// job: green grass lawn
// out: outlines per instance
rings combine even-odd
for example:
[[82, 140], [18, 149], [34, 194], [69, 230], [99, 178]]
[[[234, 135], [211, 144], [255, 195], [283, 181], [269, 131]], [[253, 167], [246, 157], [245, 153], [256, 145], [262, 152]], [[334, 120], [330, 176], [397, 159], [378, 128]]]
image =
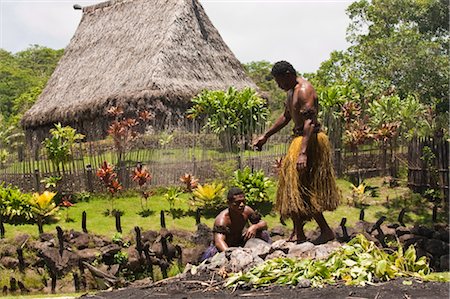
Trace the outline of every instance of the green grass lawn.
[[[409, 190], [402, 186], [393, 188], [383, 185], [383, 178], [366, 179], [366, 184], [379, 188], [377, 197], [367, 197], [366, 201], [369, 205], [365, 210], [365, 220], [373, 222], [383, 215], [387, 216], [389, 222], [395, 222], [402, 207], [409, 208], [404, 220], [408, 226], [417, 223], [431, 223], [431, 205], [420, 197], [411, 195]], [[115, 218], [104, 216], [103, 212], [111, 207], [110, 198], [104, 195], [92, 195], [90, 200], [85, 202], [79, 202], [67, 210], [63, 207], [59, 212], [59, 222], [43, 226], [45, 232], [55, 232], [57, 224], [65, 230], [75, 229], [81, 232], [81, 215], [84, 210], [87, 214], [87, 228], [89, 232], [112, 237], [115, 233]], [[139, 194], [135, 192], [127, 192], [114, 199], [114, 208], [124, 211], [121, 221], [124, 236], [130, 234], [136, 225], [145, 230], [151, 229], [157, 231], [160, 227], [160, 210], [169, 211], [169, 205], [162, 195], [155, 195], [149, 198], [148, 207], [152, 212], [151, 216], [144, 218], [137, 214], [141, 209], [141, 200]], [[168, 228], [191, 231], [195, 231], [196, 227], [193, 209], [189, 203], [190, 194], [184, 193], [173, 207], [179, 212], [172, 214], [166, 211], [166, 223]], [[339, 179], [338, 184], [343, 196], [343, 202], [336, 211], [323, 213], [331, 226], [338, 226], [343, 217], [347, 217], [347, 225], [350, 226], [358, 221], [360, 210], [346, 202], [351, 195], [350, 182]], [[20, 233], [26, 233], [38, 237], [38, 229], [36, 225], [21, 225], [15, 226], [6, 224], [5, 229], [7, 238], [11, 238]], [[271, 228], [280, 224], [278, 215], [272, 212], [262, 217]], [[202, 217], [202, 222], [212, 227], [214, 219], [213, 217], [208, 218]], [[306, 229], [314, 229], [317, 225], [313, 221], [306, 224]], [[276, 187], [270, 189], [269, 196], [273, 200], [275, 195]], [[66, 212], [74, 222], [65, 222]], [[287, 221], [288, 227], [292, 227], [291, 221]]]

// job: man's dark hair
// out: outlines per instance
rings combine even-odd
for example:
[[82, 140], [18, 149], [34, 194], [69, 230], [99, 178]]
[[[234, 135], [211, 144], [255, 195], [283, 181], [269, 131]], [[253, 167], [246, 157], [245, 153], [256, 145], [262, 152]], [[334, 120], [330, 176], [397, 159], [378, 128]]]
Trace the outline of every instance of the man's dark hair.
[[292, 65], [289, 62], [285, 61], [278, 61], [280, 62], [276, 62], [272, 68], [271, 73], [274, 76], [282, 75], [287, 74], [292, 74], [296, 75], [296, 71]]
[[244, 194], [243, 190], [237, 187], [233, 187], [228, 191], [227, 198], [228, 201], [232, 201], [236, 195]]

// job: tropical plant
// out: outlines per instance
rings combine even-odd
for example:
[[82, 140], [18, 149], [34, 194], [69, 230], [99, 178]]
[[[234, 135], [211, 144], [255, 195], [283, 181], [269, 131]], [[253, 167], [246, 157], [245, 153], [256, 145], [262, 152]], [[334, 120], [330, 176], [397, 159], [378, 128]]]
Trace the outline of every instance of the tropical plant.
[[[147, 209], [147, 205], [149, 196], [150, 196], [150, 192], [144, 189], [146, 184], [150, 182], [152, 178], [152, 177], [148, 170], [140, 163], [139, 162], [134, 170], [133, 169], [132, 180], [134, 181], [139, 185], [141, 196], [141, 202], [142, 214], [148, 215], [148, 212], [144, 212], [149, 209]], [[142, 200], [143, 198], [144, 202]], [[144, 204], [145, 201], [145, 206]]]
[[366, 186], [364, 183], [360, 183], [360, 184], [356, 186], [352, 184], [351, 185], [350, 187], [352, 192], [350, 199], [351, 199], [351, 204], [355, 207], [361, 207], [366, 204], [367, 195], [366, 194]]
[[2, 216], [4, 222], [12, 224], [23, 224], [28, 222], [33, 216], [31, 210], [30, 199], [30, 195], [26, 193], [22, 193], [19, 189], [10, 185], [6, 186], [2, 183], [0, 186], [0, 212]]
[[72, 196], [70, 195], [65, 195], [67, 196], [63, 196], [63, 197], [59, 205], [59, 206], [64, 207], [66, 212], [65, 215], [65, 222], [74, 222], [74, 221], [69, 215], [69, 208], [75, 205], [72, 202]]
[[199, 180], [193, 175], [189, 173], [185, 173], [184, 175], [180, 177], [180, 181], [185, 185], [185, 190], [188, 192], [190, 192], [198, 186], [198, 182]]
[[205, 118], [205, 122], [204, 129], [209, 129], [213, 132], [218, 135], [224, 149], [229, 150], [236, 149], [236, 145], [240, 144], [245, 147], [251, 141], [252, 135], [260, 125], [264, 123], [268, 114], [265, 100], [259, 97], [253, 89], [247, 88], [239, 91], [231, 87], [226, 91], [217, 90], [215, 91], [205, 90], [192, 99], [193, 107], [189, 109], [187, 113], [189, 118]]
[[168, 188], [166, 193], [164, 194], [164, 198], [168, 201], [170, 208], [170, 210], [173, 210], [174, 208], [175, 201], [179, 199], [179, 198], [182, 193], [179, 189], [178, 187], [172, 187]]
[[169, 134], [165, 132], [163, 132], [160, 137], [158, 141], [161, 146], [163, 149], [167, 149], [168, 145], [173, 141], [174, 137], [174, 135], [173, 134]]
[[399, 277], [408, 277], [429, 280], [435, 279], [448, 281], [449, 278], [429, 276], [430, 270], [426, 256], [418, 258], [412, 244], [405, 252], [400, 245], [397, 250], [388, 252], [377, 247], [372, 241], [368, 241], [363, 235], [359, 234], [346, 244], [339, 248], [326, 258], [321, 260], [278, 258], [272, 259], [251, 269], [247, 272], [232, 274], [225, 285], [235, 287], [242, 285], [257, 287], [269, 286], [274, 284], [295, 286], [302, 280], [310, 281], [312, 287], [321, 287], [327, 284], [333, 284], [339, 281], [344, 281], [346, 285], [364, 285], [373, 283], [375, 280], [386, 281]]
[[63, 127], [60, 123], [55, 124], [55, 128], [50, 129], [51, 137], [44, 140], [43, 143], [46, 149], [48, 158], [51, 160], [56, 169], [59, 176], [61, 176], [60, 165], [64, 168], [64, 164], [72, 158], [72, 147], [75, 142], [84, 138], [84, 135], [76, 133], [76, 130], [68, 126]]
[[248, 167], [246, 167], [242, 170], [235, 170], [233, 180], [233, 185], [242, 189], [245, 195], [247, 204], [250, 206], [255, 207], [260, 203], [268, 200], [268, 188], [272, 186], [271, 180], [265, 176], [263, 170], [253, 171]]
[[121, 211], [116, 211], [114, 208], [114, 196], [118, 191], [122, 190], [122, 186], [118, 180], [116, 172], [114, 172], [114, 167], [106, 161], [104, 161], [100, 168], [97, 171], [96, 175], [100, 180], [110, 194], [109, 198], [111, 206], [111, 210], [107, 210], [106, 214], [112, 216], [116, 213]]
[[225, 191], [223, 184], [219, 183], [211, 183], [207, 184], [201, 185], [200, 183], [194, 191], [193, 189], [192, 195], [193, 195], [191, 203], [195, 206], [202, 209], [210, 211], [214, 211], [222, 208], [226, 206], [226, 203], [223, 196]]
[[62, 178], [59, 176], [52, 176], [45, 178], [40, 181], [40, 182], [45, 184], [45, 188], [47, 189], [51, 189], [55, 190], [59, 182]]
[[38, 226], [39, 232], [41, 235], [43, 232], [43, 226], [44, 222], [55, 215], [59, 208], [55, 203], [53, 199], [56, 193], [45, 191], [42, 194], [36, 193], [33, 194], [31, 200], [30, 199], [31, 207], [32, 217], [36, 222]]

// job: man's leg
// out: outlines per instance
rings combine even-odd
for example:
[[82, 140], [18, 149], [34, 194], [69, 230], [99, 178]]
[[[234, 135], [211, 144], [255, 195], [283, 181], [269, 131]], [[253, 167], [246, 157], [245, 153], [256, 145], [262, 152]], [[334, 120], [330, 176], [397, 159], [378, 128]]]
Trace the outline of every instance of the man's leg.
[[294, 225], [293, 231], [288, 241], [295, 241], [298, 243], [304, 242], [307, 240], [304, 231], [305, 220], [301, 217], [299, 215], [295, 215], [292, 217], [293, 223], [293, 227]]
[[329, 226], [324, 217], [322, 213], [314, 214], [314, 218], [319, 226], [321, 232], [320, 236], [316, 239], [311, 242], [315, 244], [317, 245], [320, 244], [323, 244], [334, 239], [335, 239], [335, 235], [333, 231]]

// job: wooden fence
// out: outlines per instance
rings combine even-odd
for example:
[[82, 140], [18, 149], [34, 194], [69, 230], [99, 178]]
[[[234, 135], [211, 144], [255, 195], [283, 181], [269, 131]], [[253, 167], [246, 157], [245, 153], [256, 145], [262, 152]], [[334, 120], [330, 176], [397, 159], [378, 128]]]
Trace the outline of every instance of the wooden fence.
[[443, 197], [448, 203], [449, 197], [449, 141], [441, 138], [433, 138], [430, 137], [426, 138], [414, 138], [409, 145], [408, 152], [408, 185], [412, 190], [423, 194], [428, 190], [436, 189], [441, 191]]
[[[225, 152], [221, 150], [220, 143], [213, 135], [185, 134], [175, 137], [170, 149], [162, 147], [153, 139], [143, 139], [128, 149], [124, 162], [121, 166], [116, 168], [121, 182], [125, 189], [137, 187], [129, 176], [134, 168], [139, 161], [148, 168], [152, 176], [151, 186], [180, 185], [179, 177], [188, 172], [204, 181], [219, 178], [224, 168], [229, 170], [241, 169], [247, 166], [254, 170], [263, 170], [267, 176], [276, 176], [276, 171], [274, 167], [275, 160], [283, 157], [289, 145], [290, 137], [280, 135], [273, 137], [262, 152], [241, 151], [235, 152]], [[62, 180], [60, 184], [61, 190], [70, 191], [87, 191], [91, 192], [102, 191], [102, 186], [96, 176], [96, 171], [103, 161], [115, 163], [117, 157], [114, 153], [114, 147], [111, 141], [79, 143], [73, 149], [73, 159], [61, 168]], [[393, 163], [386, 163], [381, 150], [375, 144], [359, 150], [357, 160], [354, 153], [341, 149], [334, 149], [334, 166], [338, 176], [346, 176], [356, 183], [362, 179], [391, 173], [397, 169], [399, 161], [406, 160], [406, 148], [396, 148], [393, 155], [394, 159]], [[20, 149], [7, 163], [0, 168], [0, 182], [10, 183], [25, 191], [44, 191], [44, 186], [42, 179], [58, 175], [55, 168], [47, 158], [44, 149], [37, 150]]]

